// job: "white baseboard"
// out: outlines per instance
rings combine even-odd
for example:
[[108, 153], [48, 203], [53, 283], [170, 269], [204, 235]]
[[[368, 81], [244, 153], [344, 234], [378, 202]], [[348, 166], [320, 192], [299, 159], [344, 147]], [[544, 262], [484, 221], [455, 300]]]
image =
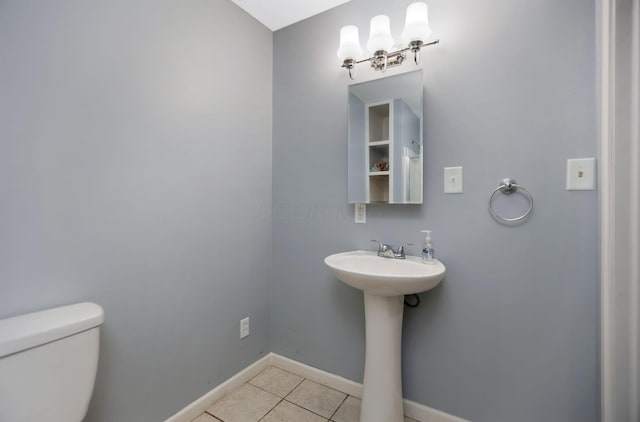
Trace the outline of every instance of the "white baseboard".
[[407, 399], [403, 399], [404, 415], [422, 422], [470, 422], [470, 421], [438, 410]]
[[[190, 422], [202, 413], [214, 403], [230, 392], [237, 388], [271, 365], [275, 366], [324, 385], [358, 398], [362, 397], [363, 386], [359, 383], [299, 362], [275, 353], [271, 353], [241, 371], [220, 385], [165, 421], [166, 422]], [[404, 399], [404, 415], [422, 422], [469, 422], [469, 421], [440, 411], [412, 401]]]

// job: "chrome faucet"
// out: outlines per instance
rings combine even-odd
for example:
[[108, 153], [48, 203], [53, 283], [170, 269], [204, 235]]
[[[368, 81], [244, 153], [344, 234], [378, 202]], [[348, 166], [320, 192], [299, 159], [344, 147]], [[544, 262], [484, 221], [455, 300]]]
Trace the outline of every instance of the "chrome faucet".
[[405, 259], [404, 245], [401, 245], [395, 252], [392, 246], [379, 241], [374, 239], [372, 239], [373, 242], [378, 243], [378, 248], [377, 255], [381, 257], [399, 259]]

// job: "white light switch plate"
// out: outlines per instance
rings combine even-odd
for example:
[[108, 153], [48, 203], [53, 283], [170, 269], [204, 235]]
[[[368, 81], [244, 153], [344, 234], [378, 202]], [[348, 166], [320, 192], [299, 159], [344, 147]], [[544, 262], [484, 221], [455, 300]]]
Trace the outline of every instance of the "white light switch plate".
[[359, 203], [355, 204], [355, 223], [362, 223], [362, 224], [366, 223], [366, 204], [362, 203]]
[[462, 167], [444, 167], [444, 193], [462, 193], [463, 191]]
[[567, 160], [567, 173], [566, 190], [595, 190], [595, 158], [582, 158], [580, 159], [571, 159]]

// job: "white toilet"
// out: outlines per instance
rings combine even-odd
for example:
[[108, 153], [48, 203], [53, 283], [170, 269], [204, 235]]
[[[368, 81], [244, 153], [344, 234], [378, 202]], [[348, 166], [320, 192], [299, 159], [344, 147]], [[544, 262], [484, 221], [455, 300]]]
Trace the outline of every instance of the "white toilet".
[[0, 422], [31, 422], [36, 421], [59, 422], [81, 422], [85, 416], [93, 390], [97, 369], [99, 345], [99, 328], [105, 319], [103, 309], [95, 303], [81, 303], [0, 320]]

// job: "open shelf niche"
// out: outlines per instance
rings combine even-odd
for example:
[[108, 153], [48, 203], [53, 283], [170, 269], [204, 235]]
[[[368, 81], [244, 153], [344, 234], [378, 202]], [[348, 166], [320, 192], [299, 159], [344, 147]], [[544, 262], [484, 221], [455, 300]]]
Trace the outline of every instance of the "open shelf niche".
[[[391, 185], [390, 177], [391, 175], [390, 170], [392, 137], [390, 131], [390, 120], [392, 109], [392, 102], [386, 102], [367, 106], [368, 134], [367, 144], [368, 166], [368, 194], [370, 202], [389, 203]], [[387, 163], [385, 168], [375, 167], [379, 163]]]

